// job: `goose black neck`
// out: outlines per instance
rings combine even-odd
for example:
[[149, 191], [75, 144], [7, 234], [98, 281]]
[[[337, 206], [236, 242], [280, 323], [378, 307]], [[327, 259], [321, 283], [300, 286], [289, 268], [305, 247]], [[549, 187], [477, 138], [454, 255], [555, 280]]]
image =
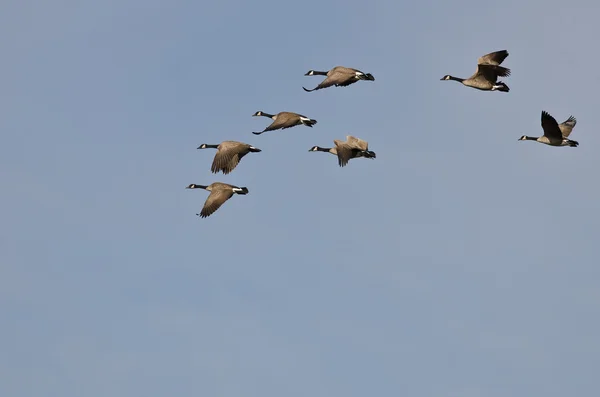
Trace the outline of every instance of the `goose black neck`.
[[193, 186], [189, 186], [188, 188], [193, 189], [205, 189], [209, 186], [205, 185], [193, 184]]
[[201, 145], [196, 149], [208, 148], [212, 148], [217, 149], [218, 147], [218, 145], [216, 144], [203, 144], [205, 145]]
[[317, 151], [326, 152], [330, 152], [331, 150], [331, 148], [327, 148], [317, 147], [316, 149]]
[[537, 137], [525, 136], [524, 139], [526, 140], [530, 140], [537, 141], [538, 138]]
[[465, 79], [452, 76], [449, 76], [449, 80], [457, 81], [462, 83]]
[[320, 75], [327, 76], [327, 72], [319, 71], [313, 71], [313, 75]]
[[259, 115], [270, 118], [274, 118], [272, 117], [275, 115], [267, 113], [263, 112]]

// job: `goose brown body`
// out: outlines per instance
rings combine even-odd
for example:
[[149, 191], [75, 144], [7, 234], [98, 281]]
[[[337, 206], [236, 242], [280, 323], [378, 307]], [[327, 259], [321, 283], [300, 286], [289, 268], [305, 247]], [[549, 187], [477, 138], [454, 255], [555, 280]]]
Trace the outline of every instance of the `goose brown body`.
[[258, 132], [252, 132], [256, 135], [259, 135], [265, 132], [270, 131], [281, 129], [285, 129], [293, 127], [299, 125], [304, 125], [312, 128], [313, 125], [317, 123], [317, 120], [311, 119], [301, 114], [296, 113], [292, 112], [283, 111], [276, 114], [272, 114], [266, 113], [262, 111], [258, 111], [252, 116], [255, 117], [260, 116], [267, 117], [273, 119], [273, 122], [262, 131]]
[[521, 136], [518, 140], [531, 140], [551, 146], [562, 146], [577, 147], [579, 143], [568, 138], [576, 124], [576, 119], [572, 116], [559, 125], [555, 118], [545, 111], [542, 111], [541, 116], [541, 124], [544, 134], [540, 137], [533, 137], [525, 135]]
[[499, 77], [508, 77], [511, 73], [510, 69], [499, 65], [510, 55], [506, 50], [501, 50], [484, 55], [478, 58], [477, 68], [474, 74], [468, 78], [460, 78], [449, 75], [446, 75], [439, 80], [448, 80], [457, 81], [466, 86], [480, 90], [489, 91], [496, 91], [509, 92], [510, 90], [506, 84], [498, 80]]
[[200, 213], [195, 215], [205, 218], [209, 216], [219, 209], [221, 206], [235, 194], [247, 195], [250, 191], [245, 187], [240, 187], [220, 182], [215, 182], [209, 185], [190, 184], [185, 189], [204, 189], [211, 192], [206, 200]]
[[328, 152], [337, 156], [339, 166], [343, 167], [347, 165], [350, 159], [362, 157], [374, 159], [376, 158], [376, 153], [368, 149], [368, 142], [350, 135], [347, 135], [346, 141], [334, 140], [335, 147], [329, 148], [323, 148], [318, 146], [314, 146], [308, 151], [315, 151]]
[[196, 149], [216, 148], [217, 150], [211, 166], [211, 172], [217, 173], [221, 170], [224, 174], [228, 174], [234, 170], [244, 156], [251, 152], [261, 152], [261, 150], [251, 145], [236, 141], [224, 141], [217, 145], [203, 144]]
[[323, 75], [327, 76], [318, 86], [313, 89], [308, 89], [304, 87], [303, 88], [306, 92], [310, 92], [334, 86], [339, 87], [346, 87], [361, 80], [374, 81], [375, 79], [372, 74], [363, 72], [357, 69], [341, 66], [337, 66], [326, 72], [311, 70], [306, 73], [305, 76]]

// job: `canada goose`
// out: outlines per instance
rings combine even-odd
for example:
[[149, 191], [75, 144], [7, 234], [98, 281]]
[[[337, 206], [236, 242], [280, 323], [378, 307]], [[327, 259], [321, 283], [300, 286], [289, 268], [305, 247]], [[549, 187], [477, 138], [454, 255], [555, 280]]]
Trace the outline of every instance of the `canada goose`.
[[576, 124], [576, 118], [572, 116], [562, 123], [558, 124], [555, 118], [545, 111], [542, 111], [541, 118], [541, 125], [545, 134], [540, 137], [532, 137], [524, 135], [519, 138], [519, 140], [531, 140], [552, 146], [562, 146], [577, 147], [579, 143], [568, 138]]
[[185, 188], [188, 189], [204, 189], [211, 192], [205, 202], [200, 214], [195, 214], [205, 219], [217, 210], [229, 199], [235, 194], [247, 195], [249, 192], [246, 187], [239, 187], [232, 185], [219, 182], [215, 182], [207, 186], [205, 185], [191, 184]]
[[372, 159], [376, 159], [376, 153], [368, 150], [368, 142], [358, 138], [348, 135], [346, 141], [334, 140], [335, 147], [331, 148], [324, 148], [317, 146], [313, 146], [309, 151], [315, 151], [328, 152], [337, 156], [338, 158], [338, 164], [342, 167], [346, 166], [350, 159], [355, 158], [363, 157]]
[[222, 174], [227, 174], [234, 170], [243, 157], [250, 152], [261, 152], [261, 150], [248, 144], [235, 141], [224, 141], [217, 145], [205, 144], [200, 145], [197, 149], [202, 149], [213, 148], [217, 149], [211, 168], [212, 173], [224, 172]]
[[344, 87], [354, 83], [360, 80], [374, 81], [375, 80], [372, 74], [363, 72], [356, 69], [341, 66], [337, 66], [326, 72], [317, 71], [313, 70], [309, 70], [305, 75], [306, 76], [322, 75], [327, 77], [316, 87], [310, 90], [303, 87], [306, 92], [310, 92], [321, 89], [333, 86], [339, 86]]
[[511, 71], [507, 68], [499, 66], [509, 54], [505, 49], [487, 54], [479, 58], [476, 71], [473, 75], [466, 79], [454, 77], [450, 75], [446, 75], [439, 80], [452, 80], [460, 82], [466, 86], [481, 90], [490, 91], [496, 91], [509, 92], [509, 87], [504, 83], [500, 81], [497, 81], [498, 77], [506, 77], [510, 76]]
[[265, 132], [280, 129], [284, 129], [299, 125], [304, 125], [312, 128], [313, 125], [317, 123], [317, 120], [311, 119], [303, 115], [291, 112], [280, 112], [275, 115], [267, 113], [261, 111], [257, 111], [253, 116], [262, 116], [270, 118], [274, 120], [270, 125], [260, 132], [252, 132], [256, 135], [259, 135]]

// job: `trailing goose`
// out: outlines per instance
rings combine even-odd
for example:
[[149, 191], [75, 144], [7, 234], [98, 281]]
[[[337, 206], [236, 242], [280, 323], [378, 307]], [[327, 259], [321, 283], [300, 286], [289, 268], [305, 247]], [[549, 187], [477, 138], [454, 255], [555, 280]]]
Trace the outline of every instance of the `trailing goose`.
[[292, 127], [299, 125], [304, 125], [312, 128], [313, 125], [317, 123], [317, 120], [311, 119], [303, 115], [297, 113], [289, 112], [280, 112], [275, 115], [260, 111], [258, 111], [252, 116], [262, 116], [270, 118], [274, 120], [270, 125], [260, 132], [252, 132], [256, 135], [259, 135], [265, 132], [280, 129], [284, 129]]
[[328, 152], [338, 157], [338, 164], [342, 167], [346, 166], [350, 159], [355, 158], [363, 157], [372, 159], [376, 159], [376, 153], [372, 151], [368, 150], [368, 142], [358, 138], [348, 135], [345, 142], [340, 140], [334, 140], [335, 147], [331, 148], [324, 148], [317, 146], [313, 146], [309, 151], [315, 151]]
[[195, 215], [205, 218], [209, 216], [216, 211], [229, 199], [235, 194], [247, 195], [249, 192], [246, 187], [239, 187], [232, 185], [219, 182], [215, 182], [207, 186], [207, 185], [190, 184], [186, 189], [204, 189], [211, 192], [210, 193], [200, 213]]
[[481, 90], [490, 91], [496, 91], [509, 92], [509, 87], [501, 81], [498, 81], [498, 77], [506, 77], [510, 76], [511, 71], [507, 68], [499, 66], [509, 54], [505, 49], [487, 54], [479, 58], [476, 71], [473, 75], [466, 79], [454, 77], [450, 75], [446, 75], [439, 80], [451, 80], [460, 82], [466, 86]]
[[327, 77], [316, 87], [310, 90], [303, 87], [305, 91], [309, 92], [333, 86], [340, 87], [338, 86], [344, 87], [352, 84], [360, 80], [373, 81], [375, 80], [372, 74], [363, 72], [356, 69], [341, 66], [337, 66], [326, 72], [310, 70], [304, 75], [307, 76], [322, 75]]
[[224, 172], [222, 174], [227, 174], [234, 170], [243, 157], [250, 152], [256, 153], [257, 152], [261, 152], [261, 150], [248, 144], [235, 141], [224, 141], [217, 145], [205, 144], [200, 145], [197, 149], [202, 149], [213, 148], [217, 149], [211, 168], [212, 173]]
[[545, 111], [542, 111], [541, 118], [541, 125], [545, 134], [540, 137], [532, 137], [524, 135], [519, 138], [519, 140], [531, 140], [551, 146], [562, 146], [577, 147], [579, 143], [568, 138], [576, 124], [576, 118], [572, 116], [562, 123], [558, 124], [555, 118]]

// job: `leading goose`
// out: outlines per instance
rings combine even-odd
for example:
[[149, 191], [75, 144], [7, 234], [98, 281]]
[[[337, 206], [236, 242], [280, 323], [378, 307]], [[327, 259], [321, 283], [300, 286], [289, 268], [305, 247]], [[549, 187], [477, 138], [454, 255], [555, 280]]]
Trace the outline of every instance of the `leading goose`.
[[280, 129], [284, 129], [292, 127], [299, 125], [304, 125], [312, 128], [313, 125], [317, 123], [317, 120], [311, 119], [303, 115], [297, 113], [291, 112], [280, 112], [274, 115], [261, 111], [257, 111], [252, 117], [261, 116], [270, 118], [275, 120], [261, 132], [252, 132], [256, 135], [259, 135], [265, 132]]
[[219, 182], [215, 182], [207, 186], [207, 185], [190, 184], [186, 189], [204, 189], [211, 192], [210, 193], [200, 213], [195, 215], [205, 218], [209, 216], [217, 210], [229, 199], [235, 194], [245, 195], [249, 193], [248, 189], [245, 187], [239, 187], [232, 185]]
[[511, 73], [510, 69], [500, 66], [499, 66], [509, 54], [505, 49], [487, 54], [479, 58], [476, 71], [473, 75], [466, 79], [454, 77], [450, 75], [446, 75], [439, 80], [450, 80], [457, 81], [468, 87], [486, 91], [496, 91], [509, 92], [509, 87], [501, 81], [497, 81], [498, 77], [508, 77]]
[[368, 142], [358, 138], [348, 135], [345, 142], [340, 140], [334, 140], [335, 147], [331, 148], [324, 148], [317, 146], [313, 146], [309, 151], [315, 151], [328, 152], [337, 156], [339, 167], [345, 167], [350, 159], [355, 158], [363, 157], [372, 159], [376, 159], [376, 153], [372, 151], [368, 150]]
[[310, 90], [303, 87], [305, 91], [309, 92], [333, 86], [340, 87], [338, 86], [344, 87], [354, 83], [360, 80], [373, 81], [375, 80], [372, 74], [363, 72], [357, 69], [340, 66], [337, 66], [326, 72], [310, 70], [304, 75], [307, 76], [322, 75], [327, 77], [316, 87]]
[[579, 143], [568, 138], [576, 124], [576, 119], [572, 116], [562, 123], [558, 124], [555, 118], [545, 111], [542, 111], [541, 118], [541, 123], [544, 133], [544, 135], [540, 137], [532, 137], [524, 135], [519, 138], [519, 140], [531, 140], [551, 146], [562, 146], [577, 147]]
[[212, 173], [224, 172], [222, 174], [227, 174], [234, 170], [243, 157], [250, 152], [256, 153], [262, 150], [245, 143], [234, 141], [224, 141], [217, 145], [209, 144], [202, 144], [196, 149], [202, 149], [213, 148], [217, 149], [211, 168]]

